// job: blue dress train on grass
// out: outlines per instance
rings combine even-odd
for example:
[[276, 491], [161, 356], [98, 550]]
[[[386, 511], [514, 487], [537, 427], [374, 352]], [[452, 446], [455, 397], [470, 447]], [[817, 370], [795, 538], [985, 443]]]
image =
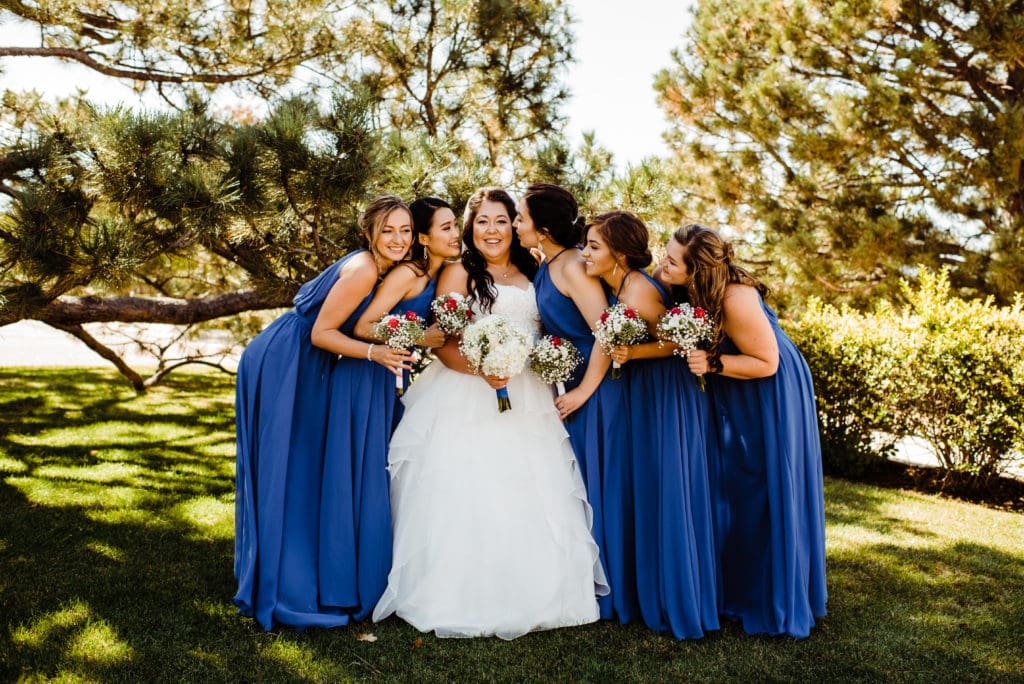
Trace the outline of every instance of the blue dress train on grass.
[[[740, 621], [746, 633], [807, 637], [817, 618], [826, 615], [824, 507], [821, 453], [812, 380], [806, 361], [780, 327], [774, 311], [761, 303], [776, 336], [779, 349], [778, 370], [772, 377], [744, 381], [715, 375], [708, 382], [718, 446], [718, 465], [722, 481], [716, 486], [723, 498], [719, 533], [724, 615]], [[739, 353], [734, 344], [726, 337], [721, 348], [723, 354]]]
[[[565, 423], [587, 491], [588, 500], [593, 510], [593, 536], [600, 549], [601, 559], [611, 590], [611, 594], [598, 598], [602, 620], [616, 618], [623, 623], [633, 620], [639, 613], [635, 590], [636, 581], [632, 531], [633, 501], [630, 467], [625, 388], [623, 382], [606, 377], [595, 392]], [[538, 310], [546, 333], [569, 340], [580, 352], [583, 360], [565, 385], [567, 391], [577, 387], [583, 379], [595, 341], [592, 331], [573, 301], [557, 289], [550, 276], [547, 261], [540, 265], [534, 280]]]
[[[332, 604], [350, 608], [354, 619], [362, 620], [371, 614], [386, 586], [392, 560], [392, 532], [387, 454], [390, 437], [401, 415], [401, 405], [396, 392], [395, 377], [385, 366], [363, 359], [344, 357], [338, 359], [332, 370], [322, 497], [326, 519], [337, 522], [321, 528], [319, 563], [322, 595]], [[397, 303], [390, 313], [401, 314], [411, 310], [427, 320], [436, 285], [432, 279], [422, 293]], [[349, 335], [358, 317], [354, 316], [341, 328]]]
[[[267, 631], [277, 622], [301, 628], [342, 626], [350, 622], [353, 602], [337, 592], [338, 580], [320, 564], [321, 539], [353, 540], [352, 516], [335, 516], [335, 510], [351, 504], [353, 493], [346, 483], [340, 483], [339, 491], [320, 495], [325, 478], [324, 456], [328, 435], [328, 409], [337, 406], [338, 395], [367, 391], [355, 404], [363, 406], [376, 420], [366, 425], [365, 440], [386, 443], [391, 428], [381, 429], [375, 422], [394, 402], [389, 396], [371, 396], [370, 387], [340, 387], [331, 383], [336, 355], [311, 345], [311, 328], [329, 291], [337, 281], [342, 266], [358, 252], [352, 252], [301, 287], [294, 300], [294, 308], [274, 321], [247, 346], [239, 362], [236, 384], [236, 501], [235, 574], [239, 588], [233, 600], [243, 615], [254, 617]], [[349, 332], [372, 298], [371, 291], [341, 329]], [[348, 461], [365, 446], [355, 443], [336, 456]], [[350, 555], [355, 546], [334, 545]]]
[[[719, 629], [716, 553], [707, 459], [707, 441], [709, 425], [709, 404], [707, 395], [699, 390], [694, 376], [677, 356], [632, 360], [623, 365], [621, 379], [606, 381], [625, 383], [628, 397], [634, 495], [637, 590], [641, 614], [646, 625], [657, 632], [671, 632], [677, 639], [702, 637], [706, 631]], [[671, 304], [663, 288], [642, 270], [636, 272], [657, 287], [667, 308]]]

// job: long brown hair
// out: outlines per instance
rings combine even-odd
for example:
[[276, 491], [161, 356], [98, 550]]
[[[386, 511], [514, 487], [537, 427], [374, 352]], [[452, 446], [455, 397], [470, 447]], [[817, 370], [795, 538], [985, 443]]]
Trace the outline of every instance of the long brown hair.
[[745, 269], [733, 263], [734, 254], [732, 245], [713, 230], [700, 224], [688, 224], [676, 230], [671, 237], [684, 248], [683, 261], [690, 275], [687, 293], [690, 304], [703, 308], [712, 314], [714, 322], [714, 333], [708, 351], [709, 360], [713, 366], [718, 363], [721, 353], [721, 344], [724, 337], [722, 330], [722, 314], [724, 297], [727, 285], [737, 283], [753, 286], [764, 300], [770, 292], [768, 287]]

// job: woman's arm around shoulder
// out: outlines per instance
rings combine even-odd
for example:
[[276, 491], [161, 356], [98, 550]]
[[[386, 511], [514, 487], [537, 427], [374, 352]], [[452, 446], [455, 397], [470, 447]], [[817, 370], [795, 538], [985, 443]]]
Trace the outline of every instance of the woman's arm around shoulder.
[[415, 289], [418, 282], [427, 276], [417, 273], [414, 267], [407, 263], [399, 263], [388, 272], [367, 308], [360, 317], [354, 329], [355, 336], [363, 339], [380, 341], [374, 333], [374, 324], [386, 315], [401, 301], [409, 297]]
[[[646, 323], [650, 334], [656, 337], [659, 319], [666, 311], [661, 293], [654, 285], [640, 274], [631, 275], [621, 294], [621, 301], [634, 310]], [[639, 359], [662, 358], [671, 356], [675, 348], [674, 344], [654, 341], [640, 344], [619, 346], [613, 351], [612, 358], [622, 363], [631, 360]]]
[[[453, 263], [445, 266], [439, 275], [436, 292], [439, 296], [454, 293], [465, 296], [468, 294], [467, 271], [461, 263]], [[453, 335], [441, 346], [434, 350], [434, 355], [449, 368], [464, 373], [473, 374], [459, 348], [459, 337]]]
[[371, 345], [342, 333], [340, 328], [354, 312], [362, 301], [375, 287], [378, 276], [377, 266], [370, 255], [366, 253], [355, 257], [343, 266], [338, 279], [329, 292], [313, 325], [310, 337], [312, 344], [332, 353], [353, 358], [365, 358], [376, 361], [394, 370], [407, 367], [408, 352], [392, 350], [382, 345]]

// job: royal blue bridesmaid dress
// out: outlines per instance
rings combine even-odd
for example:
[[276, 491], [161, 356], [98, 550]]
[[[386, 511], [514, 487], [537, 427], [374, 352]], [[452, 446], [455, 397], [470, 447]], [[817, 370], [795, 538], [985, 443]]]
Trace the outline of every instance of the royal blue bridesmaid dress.
[[[294, 308], [270, 324], [246, 348], [239, 362], [236, 384], [236, 504], [235, 573], [239, 588], [233, 600], [243, 615], [252, 616], [268, 631], [276, 622], [297, 627], [334, 627], [350, 622], [348, 606], [321, 592], [333, 586], [334, 578], [320, 573], [320, 540], [325, 536], [349, 541], [349, 554], [353, 548], [352, 517], [322, 521], [325, 442], [328, 430], [328, 409], [339, 392], [330, 385], [335, 355], [311, 345], [311, 328], [329, 291], [337, 281], [342, 266], [358, 252], [352, 252], [301, 287], [294, 300]], [[383, 413], [386, 402], [369, 397], [363, 404], [368, 413]], [[373, 297], [371, 291], [344, 325], [350, 329]], [[365, 439], [386, 441], [389, 430], [377, 435], [368, 428]], [[340, 458], [347, 459], [363, 445], [353, 444]], [[351, 503], [351, 490], [342, 494]]]
[[[706, 631], [718, 629], [718, 585], [715, 541], [707, 459], [707, 439], [709, 428], [709, 403], [707, 395], [699, 390], [694, 376], [680, 358], [672, 357], [632, 360], [623, 365], [621, 381], [626, 384], [631, 440], [637, 587], [641, 615], [649, 628], [661, 632], [669, 632], [678, 639], [702, 637]], [[643, 271], [635, 272], [656, 286], [667, 308], [671, 303], [663, 288]]]
[[[602, 619], [616, 619], [625, 624], [640, 614], [635, 592], [636, 584], [633, 530], [633, 497], [630, 467], [625, 387], [622, 382], [606, 377], [591, 396], [564, 424], [579, 465], [593, 514], [592, 531], [611, 590], [610, 595], [599, 597], [599, 605]], [[567, 391], [577, 387], [582, 380], [595, 342], [591, 329], [572, 300], [557, 289], [548, 270], [549, 262], [541, 263], [534, 280], [537, 304], [546, 333], [568, 340], [581, 352], [583, 360], [565, 385]]]
[[[724, 499], [725, 514], [721, 516], [720, 543], [724, 615], [740, 621], [746, 633], [807, 637], [816, 619], [826, 614], [824, 507], [821, 454], [812, 378], [804, 358], [779, 326], [775, 313], [761, 302], [779, 344], [778, 370], [773, 376], [749, 381], [713, 375], [707, 382], [713, 404], [712, 417], [717, 437], [721, 481], [717, 487]], [[723, 354], [739, 353], [734, 344], [726, 337], [721, 348]]]
[[[321, 600], [349, 609], [354, 619], [361, 620], [369, 616], [386, 587], [392, 559], [392, 533], [387, 455], [390, 436], [400, 417], [401, 405], [396, 392], [395, 376], [382, 365], [363, 359], [344, 357], [337, 359], [330, 376], [330, 397], [322, 495], [323, 519], [332, 523], [321, 527], [320, 554]], [[413, 311], [426, 320], [437, 283], [432, 279], [421, 293], [398, 303], [390, 312], [397, 314]], [[341, 330], [349, 335], [359, 316], [354, 315]]]

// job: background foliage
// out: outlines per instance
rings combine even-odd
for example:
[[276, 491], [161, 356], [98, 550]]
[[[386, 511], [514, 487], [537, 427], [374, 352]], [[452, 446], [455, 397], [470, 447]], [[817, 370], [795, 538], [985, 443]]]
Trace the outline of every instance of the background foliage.
[[1013, 305], [1000, 308], [991, 299], [966, 301], [951, 294], [947, 272], [923, 272], [918, 287], [902, 284], [907, 304], [900, 308], [883, 301], [869, 314], [813, 301], [799, 321], [786, 327], [809, 361], [815, 383], [826, 467], [835, 473], [861, 475], [886, 455], [895, 439], [910, 436], [924, 438], [949, 474], [969, 477], [981, 486], [1004, 469], [1008, 461], [1024, 452], [1024, 356], [1019, 352], [1024, 342], [1024, 303], [1019, 296]]

